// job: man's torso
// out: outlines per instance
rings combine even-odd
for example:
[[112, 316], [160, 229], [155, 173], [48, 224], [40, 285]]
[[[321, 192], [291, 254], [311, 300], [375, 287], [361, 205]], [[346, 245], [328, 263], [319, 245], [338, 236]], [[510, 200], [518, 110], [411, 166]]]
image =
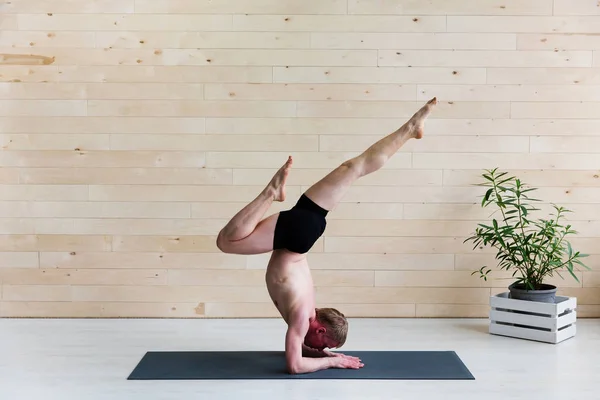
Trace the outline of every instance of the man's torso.
[[289, 323], [290, 315], [297, 312], [311, 314], [315, 307], [313, 281], [305, 255], [298, 254], [283, 250], [276, 250], [273, 253], [267, 267], [265, 279], [269, 295], [285, 321]]

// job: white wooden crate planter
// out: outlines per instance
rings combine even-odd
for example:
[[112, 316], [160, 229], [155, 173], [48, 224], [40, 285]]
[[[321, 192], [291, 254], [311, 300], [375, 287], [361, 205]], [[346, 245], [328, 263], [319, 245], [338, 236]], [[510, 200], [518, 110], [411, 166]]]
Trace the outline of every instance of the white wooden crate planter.
[[576, 311], [577, 301], [575, 297], [556, 296], [555, 303], [545, 303], [513, 299], [509, 297], [509, 292], [491, 296], [490, 301], [491, 308], [489, 317], [490, 321], [489, 333], [493, 334], [556, 344], [576, 335]]

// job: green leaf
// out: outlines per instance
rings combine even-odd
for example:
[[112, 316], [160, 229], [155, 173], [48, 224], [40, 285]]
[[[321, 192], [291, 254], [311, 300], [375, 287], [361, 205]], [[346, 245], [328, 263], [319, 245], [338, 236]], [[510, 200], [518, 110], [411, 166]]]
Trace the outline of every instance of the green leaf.
[[573, 266], [572, 262], [569, 262], [568, 265], [569, 267], [567, 268], [569, 272], [572, 276], [578, 283], [580, 282], [578, 278], [574, 273], [573, 270]]
[[482, 206], [484, 206], [487, 201], [488, 201], [490, 197], [493, 192], [493, 188], [489, 189], [488, 189], [483, 198], [482, 202]]
[[514, 180], [514, 177], [511, 177], [504, 179], [499, 182], [498, 184], [501, 185], [507, 182]]
[[528, 212], [527, 208], [524, 206], [520, 206], [521, 211], [524, 217], [527, 216]]
[[578, 260], [574, 260], [573, 262], [583, 267], [588, 270], [592, 270], [591, 268], [580, 261]]

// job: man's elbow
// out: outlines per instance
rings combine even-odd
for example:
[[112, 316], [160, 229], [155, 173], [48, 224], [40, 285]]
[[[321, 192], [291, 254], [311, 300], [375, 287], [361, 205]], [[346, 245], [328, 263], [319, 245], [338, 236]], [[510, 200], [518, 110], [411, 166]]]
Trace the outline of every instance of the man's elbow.
[[299, 370], [299, 368], [295, 365], [287, 365], [287, 370], [288, 374], [295, 375], [300, 373]]
[[289, 374], [295, 375], [303, 373], [302, 369], [299, 363], [297, 362], [288, 362], [287, 365], [287, 370]]

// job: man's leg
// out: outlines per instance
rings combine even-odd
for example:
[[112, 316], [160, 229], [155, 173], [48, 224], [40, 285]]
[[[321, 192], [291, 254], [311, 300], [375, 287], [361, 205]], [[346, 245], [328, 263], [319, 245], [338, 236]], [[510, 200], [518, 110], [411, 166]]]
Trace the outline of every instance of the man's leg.
[[254, 254], [265, 253], [273, 250], [273, 242], [275, 226], [277, 221], [278, 213], [272, 215], [267, 218], [262, 219], [265, 214], [274, 201], [285, 201], [285, 184], [292, 162], [291, 156], [284, 165], [279, 169], [270, 182], [258, 196], [235, 215], [218, 234], [217, 245], [221, 251], [228, 253], [243, 254]]
[[350, 186], [358, 179], [379, 169], [410, 139], [422, 139], [425, 120], [428, 116], [437, 102], [436, 98], [433, 98], [417, 112], [401, 127], [396, 131], [379, 140], [358, 156], [346, 161], [306, 191], [305, 195], [321, 207], [327, 210], [332, 210], [345, 194]]

